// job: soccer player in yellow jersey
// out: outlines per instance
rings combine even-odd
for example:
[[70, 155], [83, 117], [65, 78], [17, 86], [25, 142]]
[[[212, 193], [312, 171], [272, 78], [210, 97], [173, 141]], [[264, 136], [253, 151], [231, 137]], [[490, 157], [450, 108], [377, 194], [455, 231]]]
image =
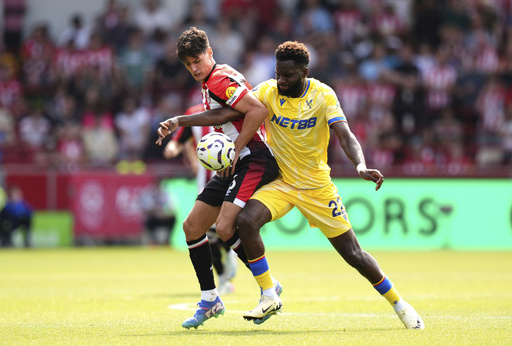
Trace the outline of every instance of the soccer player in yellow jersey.
[[[360, 144], [351, 131], [334, 91], [328, 85], [308, 77], [309, 52], [304, 44], [289, 41], [282, 44], [276, 49], [276, 61], [275, 78], [262, 83], [251, 91], [270, 110], [265, 122], [268, 142], [278, 162], [282, 176], [256, 191], [238, 217], [238, 228], [243, 245], [252, 244], [245, 248], [250, 263], [257, 263], [265, 258], [265, 248], [260, 236], [260, 229], [265, 223], [278, 219], [295, 207], [307, 218], [311, 226], [319, 228], [346, 262], [359, 271], [391, 304], [406, 327], [412, 329], [424, 329], [424, 323], [411, 305], [402, 299], [387, 276], [383, 273], [375, 259], [360, 247], [336, 187], [331, 180], [329, 167], [327, 163], [327, 151], [331, 129], [333, 129], [345, 153], [355, 166], [361, 178], [375, 182], [377, 191], [381, 186], [385, 177], [377, 170], [367, 168]], [[243, 315], [247, 319], [260, 320], [267, 310], [273, 310], [272, 283], [268, 266], [262, 265], [256, 278], [263, 292], [259, 306]], [[241, 131], [246, 136], [256, 129], [247, 127]]]

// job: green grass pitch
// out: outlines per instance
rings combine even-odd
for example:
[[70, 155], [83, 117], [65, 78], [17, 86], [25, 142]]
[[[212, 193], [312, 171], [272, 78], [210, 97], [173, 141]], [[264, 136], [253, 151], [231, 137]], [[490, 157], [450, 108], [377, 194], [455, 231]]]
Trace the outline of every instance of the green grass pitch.
[[11, 345], [225, 345], [268, 345], [272, 344], [317, 345], [361, 344], [370, 345], [453, 345], [470, 344], [479, 345], [512, 344], [512, 252], [371, 252], [394, 283], [401, 295], [412, 304], [422, 316], [426, 326], [426, 330], [406, 330], [389, 305], [356, 271], [351, 268], [333, 251], [268, 251], [267, 256], [273, 274], [283, 285], [283, 312], [259, 326], [242, 319], [243, 312], [257, 306], [259, 291], [247, 268], [241, 266], [234, 281], [236, 289], [234, 293], [223, 297], [227, 310], [225, 315], [208, 321], [198, 329], [187, 330], [181, 327], [183, 320], [192, 315], [199, 297], [199, 289], [187, 252], [164, 248], [74, 248], [70, 249], [0, 250], [0, 344]]

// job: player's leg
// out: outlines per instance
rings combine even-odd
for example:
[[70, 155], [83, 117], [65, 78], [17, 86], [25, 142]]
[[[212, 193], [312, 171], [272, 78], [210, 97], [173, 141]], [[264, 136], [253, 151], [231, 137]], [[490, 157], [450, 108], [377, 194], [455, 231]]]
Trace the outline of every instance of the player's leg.
[[[311, 225], [317, 226], [326, 236], [337, 251], [349, 265], [353, 267], [372, 284], [375, 289], [384, 297], [388, 300], [407, 328], [423, 328], [423, 323], [420, 318], [411, 306], [402, 299], [389, 279], [385, 276], [378, 263], [371, 255], [363, 251], [351, 226], [343, 204], [335, 186], [332, 184], [314, 193], [306, 191], [302, 192], [298, 208], [308, 219]], [[318, 207], [318, 205], [323, 205], [326, 207]], [[317, 201], [315, 205], [312, 201]]]
[[225, 243], [222, 239], [219, 238], [219, 245], [224, 251], [225, 256], [223, 261], [225, 273], [226, 273], [226, 277], [228, 280], [232, 280], [236, 275], [237, 270], [238, 266], [238, 256], [235, 251], [232, 250], [229, 245]]
[[201, 300], [198, 305], [200, 305], [193, 317], [186, 319], [182, 326], [186, 328], [196, 328], [208, 319], [212, 317], [217, 317], [225, 311], [224, 306], [218, 294], [215, 284], [212, 266], [212, 257], [210, 245], [206, 233], [214, 223], [219, 213], [229, 181], [219, 177], [214, 176], [207, 184], [199, 195], [191, 211], [184, 222], [183, 227], [189, 251], [190, 258], [200, 285], [201, 293]]
[[[197, 200], [194, 205], [190, 213], [184, 222], [183, 226], [191, 260], [197, 276], [202, 292], [210, 291], [215, 289], [212, 266], [212, 256], [210, 246], [206, 232], [215, 221], [219, 211], [220, 207], [211, 206], [201, 201]], [[216, 297], [207, 297], [202, 293], [202, 299], [208, 300], [212, 300]]]
[[248, 267], [248, 262], [245, 250], [238, 233], [236, 223], [237, 218], [242, 209], [241, 205], [231, 202], [225, 201], [220, 210], [216, 223], [216, 231], [221, 240], [237, 253], [240, 260]]
[[[232, 246], [232, 239], [225, 240], [237, 227], [237, 221], [236, 217], [240, 214], [241, 209], [245, 207], [251, 196], [263, 186], [273, 181], [278, 177], [279, 169], [276, 160], [269, 152], [258, 152], [245, 157], [237, 163], [236, 169], [233, 181], [226, 195], [226, 200], [221, 210], [221, 214], [228, 216], [226, 217], [219, 216], [217, 223], [217, 230], [222, 239], [236, 251], [236, 248]], [[279, 293], [282, 289], [279, 283], [275, 284], [270, 272], [265, 256], [261, 257], [251, 259], [248, 263], [251, 271], [255, 277], [262, 291], [265, 292], [261, 299], [257, 309], [259, 313], [253, 314], [252, 318], [262, 318], [270, 314], [274, 314], [281, 309], [282, 304], [276, 291], [276, 287], [279, 287]], [[243, 247], [251, 247], [255, 245], [250, 242], [245, 242], [238, 240]], [[266, 304], [262, 312], [261, 304]], [[239, 237], [236, 231], [232, 236]], [[259, 227], [257, 233], [259, 238]], [[244, 254], [248, 253], [244, 249]]]
[[263, 225], [271, 220], [272, 216], [270, 210], [261, 202], [257, 200], [250, 200], [246, 205], [243, 211], [238, 218], [238, 226], [243, 244], [247, 255], [251, 271], [257, 282], [261, 290], [262, 296], [266, 296], [278, 300], [277, 296], [267, 260], [265, 254], [265, 247], [259, 231]]
[[376, 260], [369, 254], [361, 249], [357, 239], [353, 230], [349, 229], [348, 231], [336, 237], [329, 239], [331, 243], [348, 264], [353, 267], [372, 284], [375, 289], [390, 303], [401, 320], [408, 329], [424, 329], [424, 324], [421, 318], [410, 304], [403, 300], [390, 280], [382, 271]]
[[183, 224], [183, 228], [185, 233], [190, 258], [200, 285], [201, 293], [201, 300], [198, 304], [198, 308], [193, 316], [187, 319], [183, 322], [182, 326], [188, 329], [192, 327], [196, 328], [209, 318], [216, 317], [224, 313], [225, 309], [216, 289], [212, 267], [212, 255], [206, 232], [215, 221], [219, 211], [220, 207], [211, 206], [197, 199], [192, 210]]
[[272, 279], [269, 266], [265, 254], [265, 247], [260, 235], [260, 229], [266, 223], [284, 216], [294, 206], [286, 200], [286, 188], [281, 181], [277, 180], [264, 186], [257, 191], [241, 213], [238, 218], [238, 228], [247, 253], [252, 272], [261, 290], [261, 297], [260, 304], [254, 309], [245, 313], [244, 318], [249, 320], [253, 320], [256, 324], [260, 324], [266, 321], [269, 317], [282, 309], [282, 305], [279, 296], [282, 292], [282, 287], [277, 281]]
[[[229, 202], [224, 202], [216, 222], [217, 233], [223, 242], [225, 242], [237, 255], [240, 260], [254, 273], [253, 266], [248, 260], [244, 244], [241, 240], [237, 228], [236, 220], [242, 209], [239, 205]], [[269, 289], [275, 291], [270, 271], [267, 271], [266, 276], [270, 285]]]
[[[207, 233], [211, 249], [212, 255], [212, 261], [213, 267], [217, 275], [218, 281], [217, 290], [220, 295], [231, 293], [234, 291], [234, 287], [229, 278], [228, 277], [227, 269], [225, 263], [227, 256], [223, 255], [223, 252], [225, 252], [224, 243], [220, 238], [216, 232], [215, 227], [211, 227]], [[228, 247], [229, 251], [231, 249]]]
[[207, 236], [210, 244], [212, 255], [212, 262], [214, 270], [216, 271], [218, 276], [222, 275], [224, 272], [224, 266], [222, 260], [221, 245], [221, 241], [217, 234], [216, 235], [215, 227], [211, 227], [207, 232]]
[[[241, 211], [254, 193], [260, 188], [276, 179], [279, 173], [279, 169], [275, 158], [268, 152], [257, 152], [243, 158], [237, 163], [235, 173], [232, 181], [226, 193], [226, 197], [217, 220], [217, 232], [223, 241], [235, 251], [247, 267], [249, 266], [245, 249], [246, 244], [241, 242], [237, 229], [237, 218]], [[251, 247], [251, 244], [246, 245]]]

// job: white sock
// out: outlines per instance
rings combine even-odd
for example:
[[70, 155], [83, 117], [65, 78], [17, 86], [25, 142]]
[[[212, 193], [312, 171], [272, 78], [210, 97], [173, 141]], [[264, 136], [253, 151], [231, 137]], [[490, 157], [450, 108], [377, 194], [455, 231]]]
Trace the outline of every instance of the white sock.
[[405, 307], [407, 306], [407, 303], [402, 299], [400, 299], [394, 306], [393, 304], [394, 311], [397, 313]]
[[201, 300], [207, 301], [210, 302], [214, 301], [218, 296], [218, 293], [216, 288], [209, 290], [201, 291]]
[[268, 296], [273, 298], [277, 300], [279, 298], [275, 290], [275, 287], [272, 287], [272, 288], [264, 290], [263, 289], [262, 295]]

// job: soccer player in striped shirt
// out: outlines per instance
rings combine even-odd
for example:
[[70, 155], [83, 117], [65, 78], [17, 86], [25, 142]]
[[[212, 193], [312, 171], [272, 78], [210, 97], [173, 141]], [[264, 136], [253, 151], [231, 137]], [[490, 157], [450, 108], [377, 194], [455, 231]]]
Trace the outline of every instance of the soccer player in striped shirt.
[[[214, 131], [225, 133], [234, 141], [236, 148], [231, 174], [217, 174], [210, 180], [199, 194], [191, 211], [184, 222], [183, 226], [191, 260], [201, 289], [201, 299], [195, 314], [183, 322], [183, 328], [196, 328], [209, 319], [224, 313], [225, 309], [214, 281], [211, 250], [206, 233], [215, 222], [218, 236], [233, 249], [244, 263], [249, 266], [243, 246], [236, 230], [236, 218], [253, 193], [263, 185], [275, 179], [279, 173], [277, 163], [264, 139], [263, 128], [261, 119], [266, 116], [267, 110], [250, 92], [251, 86], [242, 74], [225, 64], [217, 64], [213, 57], [213, 52], [205, 32], [194, 27], [182, 33], [177, 43], [177, 52], [180, 59], [196, 81], [201, 82], [203, 106], [205, 110], [217, 110], [228, 108], [244, 113], [244, 117], [238, 117], [220, 122], [193, 123], [194, 115], [174, 117], [160, 123], [158, 144], [161, 145], [163, 139], [180, 126], [204, 126], [215, 125]], [[257, 128], [247, 138], [239, 135], [244, 123], [249, 122], [254, 123], [255, 118]], [[273, 296], [279, 302], [280, 285], [276, 280]]]

